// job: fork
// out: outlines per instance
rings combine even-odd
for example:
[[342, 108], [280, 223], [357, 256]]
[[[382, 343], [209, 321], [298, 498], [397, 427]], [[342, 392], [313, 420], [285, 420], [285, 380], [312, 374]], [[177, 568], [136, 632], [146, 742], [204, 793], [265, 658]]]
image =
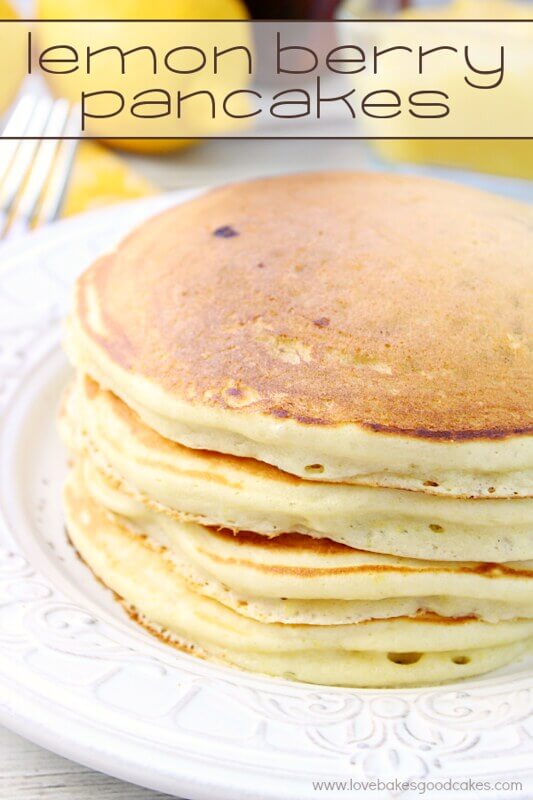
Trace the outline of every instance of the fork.
[[79, 111], [65, 100], [24, 94], [16, 104], [8, 119], [0, 136], [0, 240], [10, 239], [28, 231], [34, 226], [52, 222], [59, 214], [71, 172], [78, 139], [60, 139], [56, 137], [79, 136]]

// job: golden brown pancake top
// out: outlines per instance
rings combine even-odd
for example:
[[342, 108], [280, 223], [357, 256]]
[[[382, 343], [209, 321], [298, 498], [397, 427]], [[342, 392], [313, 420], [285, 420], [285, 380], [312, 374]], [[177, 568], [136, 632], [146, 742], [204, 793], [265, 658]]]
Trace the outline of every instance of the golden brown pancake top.
[[[533, 210], [525, 205], [449, 183], [409, 177], [345, 172], [298, 175], [240, 183], [217, 189], [154, 218], [136, 230], [115, 252], [94, 264], [79, 281], [78, 314], [87, 331], [116, 363], [157, 383], [167, 391], [188, 402], [318, 425], [356, 423], [373, 430], [444, 439], [501, 437], [533, 430]], [[91, 329], [87, 298], [98, 299], [99, 324]]]

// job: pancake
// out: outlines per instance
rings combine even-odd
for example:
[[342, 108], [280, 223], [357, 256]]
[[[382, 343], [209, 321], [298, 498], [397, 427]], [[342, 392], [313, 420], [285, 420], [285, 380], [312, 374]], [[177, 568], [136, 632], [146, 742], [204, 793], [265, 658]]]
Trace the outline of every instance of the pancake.
[[451, 184], [384, 174], [324, 173], [261, 180], [217, 189], [148, 221], [80, 276], [67, 326], [66, 346], [78, 375], [62, 406], [61, 429], [74, 460], [63, 495], [68, 534], [82, 558], [136, 620], [170, 643], [202, 657], [262, 673], [335, 686], [407, 686], [453, 680], [495, 669], [528, 652], [533, 636], [533, 307], [530, 288], [533, 214], [529, 207]]
[[116, 486], [87, 460], [80, 465], [86, 490], [97, 506], [113, 513], [122, 525], [149, 537], [156, 546], [163, 546], [185, 580], [201, 593], [214, 598], [245, 615], [263, 621], [298, 622], [304, 624], [340, 624], [378, 618], [415, 615], [421, 612], [434, 612], [444, 616], [476, 616], [489, 622], [533, 617], [533, 561], [502, 565], [474, 563], [431, 562], [380, 555], [359, 551], [326, 539], [317, 540], [298, 534], [283, 534], [273, 540], [248, 532], [235, 534], [173, 519], [156, 512]]
[[519, 620], [493, 625], [473, 619], [448, 619], [431, 617], [378, 620], [352, 625], [328, 626], [262, 623], [249, 619], [193, 590], [160, 548], [152, 546], [148, 540], [124, 527], [114, 515], [104, 511], [89, 498], [79, 469], [71, 472], [65, 491], [65, 509], [68, 530], [73, 543], [82, 557], [101, 580], [122, 598], [132, 612], [151, 629], [178, 645], [208, 657], [264, 673], [331, 685], [383, 686], [419, 684], [451, 680], [488, 671], [520, 657], [529, 647], [532, 622]]
[[463, 496], [530, 497], [533, 490], [533, 392], [531, 266], [533, 211], [528, 206], [453, 184], [411, 177], [344, 172], [286, 176], [223, 187], [174, 208], [142, 225], [112, 253], [99, 260], [78, 281], [67, 344], [75, 365], [115, 393], [151, 427], [165, 437], [190, 447], [254, 458], [306, 479], [435, 491]]
[[71, 447], [82, 452], [130, 494], [139, 496], [144, 503], [173, 517], [236, 530], [248, 530], [268, 535], [295, 532], [328, 538], [363, 550], [424, 559], [503, 562], [533, 559], [533, 500], [529, 498], [460, 500], [409, 491], [306, 481], [254, 460], [189, 449], [165, 439], [150, 429], [123, 402], [88, 378], [78, 380], [65, 405], [65, 437]]

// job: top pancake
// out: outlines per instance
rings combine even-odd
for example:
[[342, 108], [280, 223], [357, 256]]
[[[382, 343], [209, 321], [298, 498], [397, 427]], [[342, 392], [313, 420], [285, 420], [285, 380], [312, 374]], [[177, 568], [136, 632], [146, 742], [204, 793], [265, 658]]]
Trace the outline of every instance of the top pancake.
[[[94, 264], [79, 280], [74, 316], [76, 361], [123, 398], [163, 434], [189, 444], [255, 456], [291, 467], [265, 453], [249, 452], [235, 441], [190, 441], [181, 428], [192, 423], [250, 438], [250, 425], [261, 422], [262, 429], [251, 438], [278, 441], [289, 428], [336, 431], [340, 441], [345, 426], [355, 426], [367, 445], [378, 437], [450, 444], [493, 443], [489, 453], [502, 454], [502, 442], [533, 432], [532, 297], [533, 213], [528, 206], [452, 184], [409, 177], [345, 172], [295, 175], [227, 186], [176, 207], [139, 227], [115, 252]], [[531, 467], [531, 449], [525, 458], [508, 457], [515, 469]], [[486, 457], [469, 449], [469, 466], [484, 468]], [[158, 417], [180, 421], [179, 430], [163, 424]], [[325, 478], [350, 478], [341, 468]]]

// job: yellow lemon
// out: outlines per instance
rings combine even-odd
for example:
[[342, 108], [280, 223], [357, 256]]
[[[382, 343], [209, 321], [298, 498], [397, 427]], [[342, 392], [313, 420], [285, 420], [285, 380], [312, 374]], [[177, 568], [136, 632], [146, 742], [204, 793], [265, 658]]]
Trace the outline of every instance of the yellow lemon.
[[[208, 63], [205, 70], [192, 71], [188, 74], [176, 74], [164, 68], [164, 54], [185, 43], [197, 46], [207, 54], [216, 43], [220, 48], [246, 43], [249, 31], [232, 26], [189, 22], [170, 24], [156, 20], [248, 19], [245, 4], [239, 0], [156, 0], [93, 0], [89, 3], [74, 3], [70, 0], [37, 0], [37, 16], [43, 20], [106, 20], [106, 22], [84, 22], [76, 26], [69, 22], [52, 22], [38, 26], [37, 37], [40, 52], [49, 47], [67, 43], [78, 55], [77, 69], [65, 74], [45, 74], [54, 92], [78, 104], [83, 93], [86, 100], [86, 129], [89, 134], [104, 138], [126, 134], [124, 138], [108, 140], [111, 145], [142, 152], [162, 152], [187, 146], [194, 141], [179, 136], [207, 134], [214, 131], [209, 100], [204, 96], [190, 98], [188, 123], [177, 119], [174, 107], [164, 116], [163, 91], [173, 98], [178, 87], [184, 94], [208, 89], [215, 98], [237, 85], [245, 87], [247, 80], [244, 63], [236, 57], [227, 61], [227, 69], [223, 75], [214, 76]], [[154, 116], [141, 118], [131, 115], [134, 100], [142, 95], [146, 114], [151, 101]], [[93, 51], [105, 50], [91, 58], [90, 75], [86, 68], [86, 53], [88, 45]], [[176, 137], [163, 140], [138, 138], [130, 140], [128, 136], [146, 136], [148, 132], [150, 136]], [[125, 98], [124, 111], [117, 112], [121, 100], [116, 100], [118, 91]], [[145, 24], [127, 24], [125, 20], [154, 20]], [[122, 64], [118, 48], [124, 52], [133, 51]], [[153, 49], [157, 58], [156, 62], [149, 48]], [[106, 112], [113, 117], [102, 118]], [[191, 50], [187, 55], [193, 58], [194, 54]]]
[[[470, 139], [456, 140], [406, 138], [402, 140], [376, 141], [373, 145], [386, 160], [439, 164], [510, 176], [533, 179], [533, 142], [529, 140], [494, 140]], [[513, 2], [509, 0], [456, 0], [446, 5], [428, 9], [414, 8], [402, 13], [403, 18], [431, 19], [437, 17], [453, 20], [470, 19], [528, 19], [531, 6], [529, 2]], [[508, 115], [521, 123], [521, 131], [525, 128], [524, 117], [531, 111], [526, 98], [533, 75], [533, 60], [531, 56], [533, 41], [530, 27], [526, 25], [519, 27], [515, 25], [512, 32], [516, 39], [515, 48], [517, 53], [522, 53], [519, 63], [520, 69], [509, 68], [506, 72], [505, 95], [514, 111]], [[478, 25], [478, 41], [482, 45], [490, 30], [497, 30], [501, 36], [502, 26], [491, 28]], [[485, 127], [488, 136], [491, 132], [492, 127], [489, 120]], [[410, 132], [408, 127], [403, 133], [408, 136]], [[450, 82], [454, 67], [450, 67]]]
[[92, 141], [83, 141], [78, 149], [71, 178], [62, 211], [62, 216], [70, 216], [97, 208], [102, 206], [137, 198], [156, 193], [156, 188], [141, 175], [135, 172], [125, 159]]
[[[0, 114], [6, 110], [15, 96], [26, 73], [25, 38], [27, 33], [23, 29], [24, 25], [7, 22], [0, 22]], [[8, 0], [0, 0], [0, 19], [5, 20], [17, 19], [16, 15]]]

